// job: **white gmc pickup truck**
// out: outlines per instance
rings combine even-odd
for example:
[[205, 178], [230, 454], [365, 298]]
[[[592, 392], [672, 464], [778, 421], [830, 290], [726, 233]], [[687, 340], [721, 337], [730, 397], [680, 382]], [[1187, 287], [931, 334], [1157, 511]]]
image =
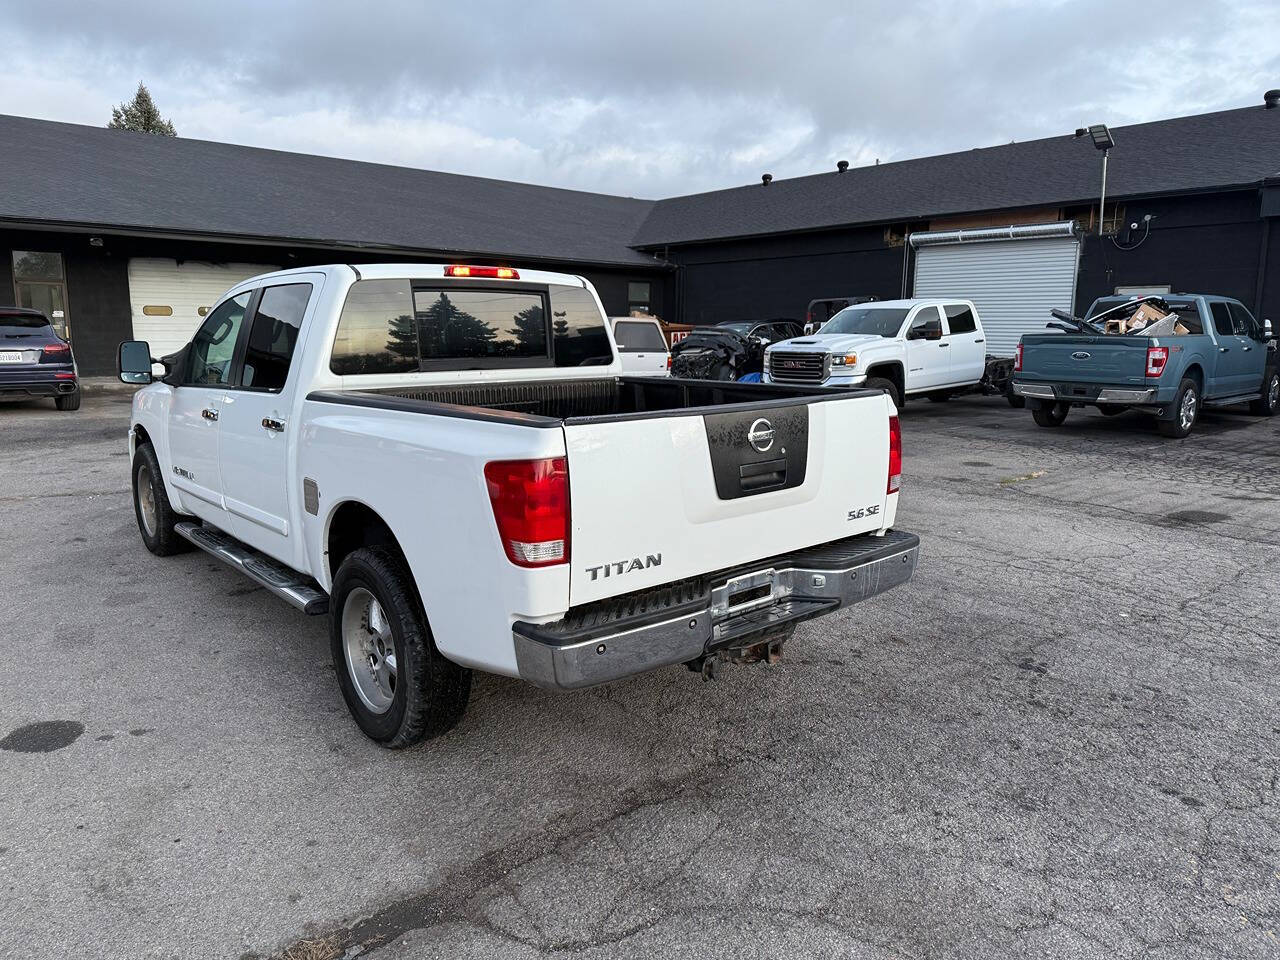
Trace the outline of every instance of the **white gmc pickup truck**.
[[226, 293], [182, 352], [154, 362], [146, 342], [123, 342], [119, 355], [121, 380], [148, 385], [135, 394], [129, 435], [136, 516], [145, 546], [162, 557], [194, 543], [308, 613], [328, 615], [333, 660], [345, 701], [365, 734], [388, 747], [401, 747], [450, 729], [466, 709], [472, 668], [515, 676], [555, 689], [582, 687], [681, 662], [710, 676], [721, 659], [775, 659], [797, 622], [833, 612], [909, 580], [916, 566], [918, 539], [894, 528], [902, 461], [896, 411], [884, 393], [624, 377], [597, 294], [581, 277], [504, 267], [399, 265], [302, 267], [249, 279]]

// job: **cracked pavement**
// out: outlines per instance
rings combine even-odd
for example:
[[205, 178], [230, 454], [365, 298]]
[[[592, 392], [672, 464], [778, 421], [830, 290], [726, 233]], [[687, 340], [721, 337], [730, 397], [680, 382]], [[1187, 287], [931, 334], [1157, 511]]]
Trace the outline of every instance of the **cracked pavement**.
[[367, 742], [346, 715], [329, 666], [326, 630], [202, 553], [156, 559], [139, 542], [128, 494], [127, 401], [107, 396], [70, 415], [43, 404], [0, 405], [0, 621], [7, 625], [0, 685], [0, 738], [37, 721], [70, 721], [28, 731], [24, 753], [0, 742], [0, 957], [271, 957], [307, 942], [314, 956], [437, 957], [1275, 958], [1280, 955], [1280, 824], [1276, 796], [1280, 742], [1280, 651], [1277, 647], [1280, 421], [1210, 413], [1186, 442], [1163, 440], [1144, 419], [1074, 410], [1063, 428], [1044, 431], [996, 397], [910, 404], [903, 413], [906, 476], [899, 523], [922, 537], [920, 568], [910, 585], [799, 629], [778, 667], [733, 667], [711, 684], [677, 667], [579, 694], [551, 694], [513, 680], [477, 675], [468, 715], [448, 737], [395, 754]]

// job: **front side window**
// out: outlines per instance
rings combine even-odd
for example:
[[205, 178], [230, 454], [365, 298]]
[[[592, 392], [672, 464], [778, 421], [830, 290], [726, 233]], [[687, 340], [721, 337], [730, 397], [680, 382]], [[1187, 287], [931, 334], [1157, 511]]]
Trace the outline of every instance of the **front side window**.
[[625, 321], [619, 320], [614, 327], [615, 338], [620, 351], [625, 353], [642, 352], [666, 352], [666, 345], [662, 333], [654, 323], [643, 321]]
[[952, 304], [945, 307], [950, 334], [959, 334], [976, 332], [976, 324], [972, 310], [965, 304]]
[[210, 313], [195, 335], [190, 347], [185, 383], [192, 385], [230, 385], [232, 378], [232, 370], [238, 337], [253, 291], [247, 291], [219, 305]]
[[890, 338], [896, 338], [909, 309], [899, 308], [852, 306], [840, 311], [819, 330], [823, 334], [864, 334]]
[[284, 388], [302, 320], [312, 291], [310, 282], [269, 287], [263, 291], [250, 328], [241, 375], [241, 387], [276, 392]]
[[921, 309], [912, 321], [906, 339], [940, 340], [943, 334], [940, 311], [934, 306], [928, 306]]
[[1230, 303], [1229, 308], [1233, 322], [1233, 328], [1236, 335], [1257, 339], [1260, 339], [1260, 332], [1257, 327], [1256, 322], [1248, 310], [1243, 305], [1236, 303]]

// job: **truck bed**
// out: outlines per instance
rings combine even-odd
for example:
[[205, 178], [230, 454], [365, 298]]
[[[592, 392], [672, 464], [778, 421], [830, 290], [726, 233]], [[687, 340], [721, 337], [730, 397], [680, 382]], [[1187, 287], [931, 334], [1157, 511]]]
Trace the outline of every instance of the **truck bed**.
[[662, 413], [744, 403], [767, 407], [773, 403], [784, 404], [803, 398], [808, 402], [836, 400], [859, 394], [873, 395], [874, 391], [852, 390], [836, 392], [815, 387], [644, 377], [611, 377], [601, 378], [515, 382], [407, 386], [339, 391], [317, 391], [309, 394], [307, 400], [452, 416], [463, 416], [536, 426], [558, 426], [568, 421], [625, 419], [630, 416], [647, 417]]

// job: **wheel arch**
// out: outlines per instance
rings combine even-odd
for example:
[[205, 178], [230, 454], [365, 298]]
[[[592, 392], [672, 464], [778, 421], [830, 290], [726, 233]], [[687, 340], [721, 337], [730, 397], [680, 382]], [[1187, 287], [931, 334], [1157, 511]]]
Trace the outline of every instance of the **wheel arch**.
[[390, 525], [374, 508], [357, 499], [347, 499], [336, 504], [330, 512], [324, 529], [323, 546], [326, 571], [330, 585], [343, 561], [352, 552], [363, 547], [384, 546], [393, 549], [407, 565], [404, 550]]
[[1192, 361], [1183, 372], [1182, 377], [1192, 379], [1196, 384], [1200, 395], [1204, 396], [1205, 384], [1204, 371], [1199, 361]]
[[888, 360], [874, 363], [868, 368], [866, 374], [868, 378], [875, 376], [890, 380], [895, 384], [899, 391], [899, 395], [905, 397], [906, 393], [905, 368], [902, 362], [898, 360]]

